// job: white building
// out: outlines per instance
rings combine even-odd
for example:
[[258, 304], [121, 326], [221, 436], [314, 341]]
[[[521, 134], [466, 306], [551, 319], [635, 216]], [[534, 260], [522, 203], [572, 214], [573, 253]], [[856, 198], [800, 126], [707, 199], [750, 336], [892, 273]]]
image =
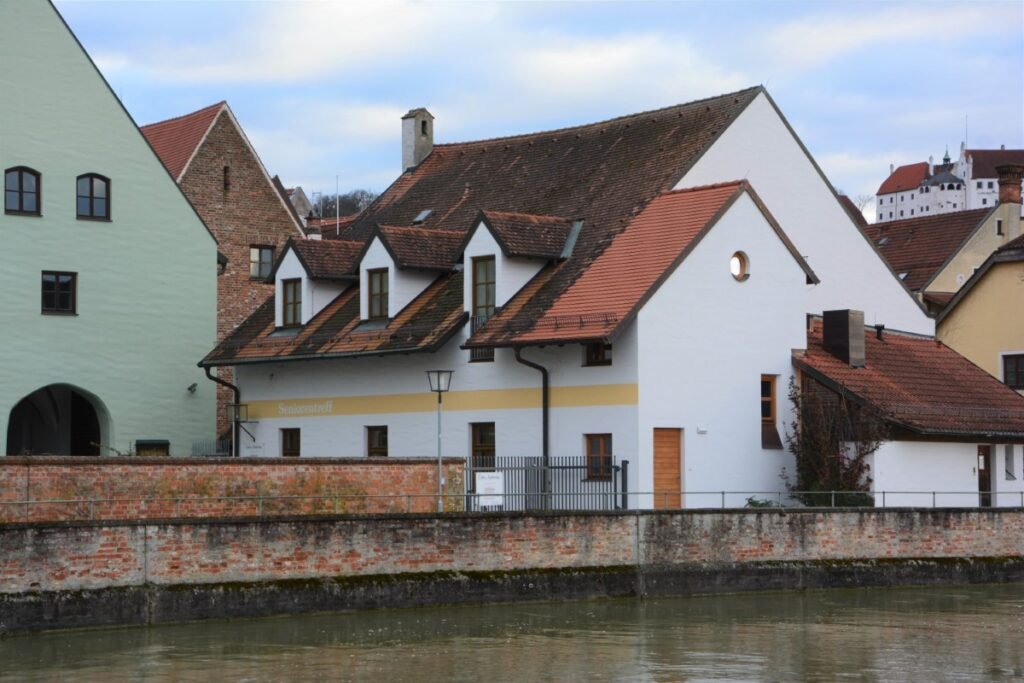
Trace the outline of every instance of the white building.
[[753, 492], [781, 492], [780, 470], [792, 464], [781, 438], [788, 409], [783, 398], [793, 369], [791, 351], [806, 346], [805, 313], [867, 304], [881, 322], [929, 335], [934, 325], [840, 205], [832, 188], [762, 87], [577, 128], [468, 143], [433, 145], [433, 118], [423, 109], [403, 118], [406, 169], [389, 189], [333, 239], [292, 241], [275, 266], [276, 295], [203, 361], [206, 366], [233, 365], [248, 418], [240, 441], [242, 455], [429, 456], [436, 454], [436, 398], [428, 390], [425, 370], [454, 369], [452, 388], [444, 397], [442, 452], [486, 468], [502, 457], [575, 458], [586, 464], [574, 475], [577, 488], [606, 491], [609, 476], [621, 485], [619, 465], [628, 460], [631, 506], [742, 505]]
[[896, 167], [890, 164], [890, 174], [876, 192], [876, 223], [998, 206], [999, 189], [997, 165], [1024, 163], [1024, 150], [1008, 150], [1003, 147], [997, 150], [980, 150], [968, 149], [961, 143], [960, 156], [955, 162], [951, 160], [947, 151], [941, 165], [935, 165], [932, 157], [927, 161]]

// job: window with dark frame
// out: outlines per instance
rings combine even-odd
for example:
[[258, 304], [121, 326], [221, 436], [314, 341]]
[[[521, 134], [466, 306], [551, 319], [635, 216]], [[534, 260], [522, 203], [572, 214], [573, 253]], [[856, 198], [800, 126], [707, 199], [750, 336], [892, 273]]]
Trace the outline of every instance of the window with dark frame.
[[487, 423], [471, 423], [471, 446], [472, 468], [476, 470], [491, 470], [495, 468], [495, 457], [496, 453], [495, 446], [495, 422]]
[[599, 342], [597, 343], [589, 343], [584, 345], [584, 366], [604, 366], [612, 364], [612, 345]]
[[[474, 333], [492, 317], [496, 310], [496, 269], [494, 256], [485, 256], [472, 258], [472, 304], [471, 333]], [[494, 348], [472, 348], [470, 352], [470, 362], [494, 362]]]
[[610, 479], [612, 474], [612, 434], [585, 434], [586, 479]]
[[5, 170], [4, 189], [4, 209], [7, 214], [41, 215], [41, 177], [39, 173], [27, 167], [14, 167]]
[[301, 326], [301, 308], [302, 304], [301, 279], [287, 279], [282, 281], [283, 299], [283, 327], [297, 327]]
[[367, 444], [367, 453], [368, 457], [388, 457], [388, 426], [366, 426]]
[[266, 279], [270, 274], [273, 266], [274, 246], [256, 245], [250, 245], [250, 278], [255, 279]]
[[1024, 390], [1024, 354], [1016, 354], [1012, 355], [1003, 355], [1003, 373], [1004, 383], [1011, 388], [1019, 390]]
[[300, 457], [301, 453], [301, 430], [298, 428], [281, 428], [281, 449], [282, 457]]
[[92, 173], [82, 175], [77, 178], [76, 203], [77, 219], [109, 220], [111, 215], [110, 198], [110, 180], [98, 174]]
[[368, 271], [368, 320], [388, 320], [388, 310], [389, 306], [388, 297], [389, 292], [388, 269], [373, 269]]
[[45, 314], [76, 314], [76, 294], [77, 274], [72, 272], [42, 271], [41, 278], [41, 312]]
[[761, 375], [761, 417], [762, 423], [769, 423], [774, 425], [776, 420], [776, 377], [772, 375]]

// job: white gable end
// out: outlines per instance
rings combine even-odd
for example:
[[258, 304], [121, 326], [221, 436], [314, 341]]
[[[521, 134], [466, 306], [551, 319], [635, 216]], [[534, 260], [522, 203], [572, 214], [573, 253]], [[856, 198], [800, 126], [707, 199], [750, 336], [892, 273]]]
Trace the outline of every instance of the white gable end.
[[866, 323], [883, 323], [892, 327], [920, 333], [934, 334], [934, 324], [898, 281], [846, 213], [763, 92], [747, 108], [722, 134], [678, 184], [679, 189], [737, 179], [747, 179], [821, 280], [821, 284], [808, 290], [804, 312], [815, 313], [831, 309], [857, 309], [865, 311]]
[[464, 304], [466, 312], [471, 312], [473, 301], [473, 281], [472, 264], [474, 258], [493, 256], [495, 260], [495, 305], [499, 308], [505, 304], [543, 268], [545, 261], [537, 259], [511, 258], [506, 256], [486, 224], [479, 221], [464, 251]]

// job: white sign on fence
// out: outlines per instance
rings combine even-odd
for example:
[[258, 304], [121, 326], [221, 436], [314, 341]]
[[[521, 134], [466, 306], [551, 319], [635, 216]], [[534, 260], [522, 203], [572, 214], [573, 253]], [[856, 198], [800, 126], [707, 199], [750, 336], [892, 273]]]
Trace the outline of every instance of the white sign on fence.
[[477, 500], [479, 506], [501, 506], [504, 502], [504, 472], [476, 472], [475, 477]]

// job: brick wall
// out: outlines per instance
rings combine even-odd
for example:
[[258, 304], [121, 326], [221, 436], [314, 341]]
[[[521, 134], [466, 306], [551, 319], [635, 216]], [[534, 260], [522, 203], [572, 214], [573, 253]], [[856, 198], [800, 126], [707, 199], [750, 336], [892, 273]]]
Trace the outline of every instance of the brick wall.
[[[210, 459], [80, 458], [0, 457], [0, 522], [39, 522], [84, 519], [150, 519], [372, 512], [426, 512], [436, 510], [437, 460], [403, 458], [381, 459]], [[462, 507], [463, 461], [449, 458], [445, 463], [446, 490], [455, 494], [445, 501], [450, 510]], [[51, 501], [56, 500], [72, 502], [23, 505], [22, 501]], [[242, 497], [257, 497], [249, 500], [231, 500]]]
[[[210, 339], [210, 348], [234, 329], [274, 292], [272, 286], [249, 277], [250, 245], [274, 246], [277, 255], [289, 237], [300, 235], [292, 218], [275, 189], [265, 175], [259, 161], [250, 151], [238, 130], [226, 112], [219, 116], [180, 181], [181, 188], [217, 239], [219, 251], [229, 259], [226, 269], [218, 278], [218, 308], [216, 340]], [[226, 434], [229, 426], [223, 407], [232, 401], [231, 391], [218, 386], [218, 434]], [[233, 381], [231, 368], [218, 370], [219, 377]], [[229, 167], [230, 188], [224, 189], [224, 167]]]

